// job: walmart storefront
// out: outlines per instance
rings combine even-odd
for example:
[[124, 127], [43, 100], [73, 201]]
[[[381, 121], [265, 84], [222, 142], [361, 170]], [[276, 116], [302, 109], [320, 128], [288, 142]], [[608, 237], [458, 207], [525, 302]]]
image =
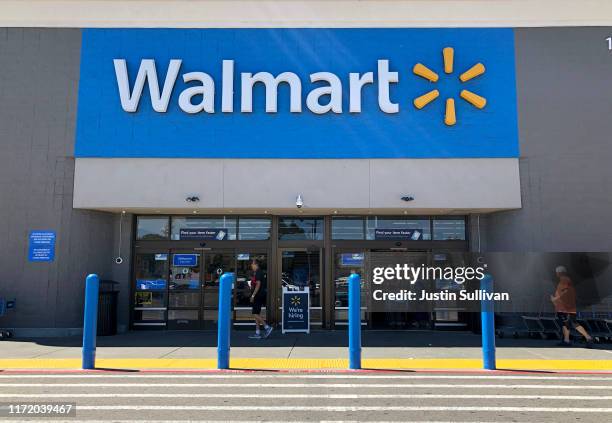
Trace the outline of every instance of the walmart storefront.
[[[496, 210], [520, 207], [513, 31], [509, 29], [479, 30], [353, 29], [211, 29], [207, 30], [85, 30], [83, 37], [76, 148], [75, 207], [119, 212], [126, 210], [136, 215], [131, 296], [132, 328], [212, 329], [216, 326], [219, 276], [226, 271], [238, 273], [234, 297], [236, 325], [251, 325], [248, 265], [256, 258], [269, 275], [267, 316], [274, 322], [280, 321], [282, 287], [310, 287], [311, 326], [331, 328], [346, 323], [348, 274], [357, 271], [367, 277], [372, 267], [397, 262], [423, 263], [433, 254], [468, 251], [466, 215], [478, 209]], [[458, 309], [444, 307], [431, 315], [400, 313], [371, 313], [364, 306], [363, 323], [376, 328], [467, 327], [471, 321]]]
[[[247, 270], [249, 261], [258, 259], [268, 274], [268, 319], [279, 323], [282, 287], [310, 287], [312, 328], [335, 328], [346, 324], [346, 280], [351, 271], [363, 274], [367, 293], [373, 266], [452, 260], [457, 253], [474, 251], [610, 251], [610, 238], [604, 236], [611, 205], [592, 206], [589, 198], [600, 192], [590, 184], [601, 179], [604, 157], [612, 151], [604, 139], [611, 129], [609, 119], [593, 119], [608, 102], [612, 88], [602, 82], [612, 69], [609, 59], [598, 60], [606, 28], [510, 28], [450, 29], [373, 28], [227, 29], [9, 29], [4, 40], [2, 91], [24, 103], [18, 113], [2, 115], [3, 125], [12, 131], [5, 148], [21, 158], [24, 143], [29, 146], [28, 167], [11, 158], [3, 162], [10, 184], [3, 185], [3, 195], [27, 214], [6, 207], [10, 253], [3, 257], [3, 267], [18, 276], [7, 290], [25, 310], [15, 327], [61, 329], [80, 327], [83, 276], [91, 270], [118, 282], [120, 329], [212, 329], [216, 326], [218, 282], [221, 272], [236, 272], [235, 325], [249, 326]], [[375, 313], [363, 307], [363, 323], [370, 328], [471, 328], [471, 315], [451, 306], [428, 314]], [[33, 229], [54, 232], [54, 258], [35, 262], [27, 260], [27, 236]], [[36, 204], [12, 187], [21, 180], [41, 200]], [[567, 204], [564, 193], [577, 188], [583, 202]], [[571, 122], [591, 122], [587, 132]], [[590, 225], [570, 224], [586, 216]]]

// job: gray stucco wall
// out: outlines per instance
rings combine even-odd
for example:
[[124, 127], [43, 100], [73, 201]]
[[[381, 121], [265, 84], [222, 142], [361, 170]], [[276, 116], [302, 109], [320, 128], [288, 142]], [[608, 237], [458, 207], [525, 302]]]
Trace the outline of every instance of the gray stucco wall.
[[522, 210], [496, 213], [481, 221], [481, 230], [484, 221], [486, 249], [490, 251], [612, 251], [612, 52], [608, 51], [606, 38], [612, 35], [611, 28], [532, 28], [515, 30], [520, 152]]
[[[107, 213], [76, 210], [72, 208], [74, 165], [73, 152], [77, 103], [81, 33], [78, 29], [0, 29], [0, 222], [0, 296], [17, 299], [17, 308], [0, 321], [1, 327], [48, 328], [46, 334], [65, 333], [62, 328], [78, 328], [82, 323], [83, 282], [87, 272], [99, 272], [102, 277], [111, 277], [112, 264], [113, 216]], [[37, 229], [57, 231], [56, 260], [51, 263], [31, 263], [27, 261], [29, 231]], [[22, 334], [35, 334], [39, 331], [21, 330]]]

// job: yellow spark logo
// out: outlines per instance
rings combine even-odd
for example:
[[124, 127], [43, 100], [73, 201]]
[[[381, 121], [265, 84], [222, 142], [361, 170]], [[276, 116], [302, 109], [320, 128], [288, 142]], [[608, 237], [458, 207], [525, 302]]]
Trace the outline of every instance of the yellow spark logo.
[[290, 301], [293, 306], [297, 306], [301, 304], [301, 300], [300, 297], [296, 296], [293, 296]]
[[[463, 89], [460, 94], [460, 97], [478, 109], [483, 109], [486, 104], [486, 99], [470, 91]], [[417, 109], [421, 109], [439, 97], [440, 93], [436, 88], [414, 99], [414, 104]], [[459, 76], [460, 81], [464, 83], [485, 73], [485, 66], [481, 63], [477, 63]], [[421, 63], [417, 63], [413, 69], [413, 73], [432, 82], [437, 82], [439, 78], [438, 74], [431, 70]], [[446, 108], [444, 121], [446, 125], [451, 126], [456, 124], [455, 100], [452, 98], [446, 98]], [[453, 73], [454, 49], [450, 47], [443, 48], [444, 73], [449, 74]]]

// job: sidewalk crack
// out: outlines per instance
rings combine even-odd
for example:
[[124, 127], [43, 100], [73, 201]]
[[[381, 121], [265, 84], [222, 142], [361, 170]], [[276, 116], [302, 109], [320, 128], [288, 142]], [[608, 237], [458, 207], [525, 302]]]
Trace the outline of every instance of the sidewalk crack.
[[297, 336], [295, 336], [294, 339], [293, 345], [292, 345], [290, 350], [287, 356], [287, 360], [288, 359], [290, 358], [293, 351], [297, 343]]

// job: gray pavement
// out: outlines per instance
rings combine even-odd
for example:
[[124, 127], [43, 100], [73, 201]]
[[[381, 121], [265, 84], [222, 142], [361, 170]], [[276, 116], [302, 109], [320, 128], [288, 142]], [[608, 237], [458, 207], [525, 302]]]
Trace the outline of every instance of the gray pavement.
[[[0, 376], [0, 401], [6, 410], [7, 404], [42, 403], [76, 403], [76, 417], [66, 417], [65, 421], [85, 420], [104, 421], [195, 421], [238, 422], [276, 421], [293, 422], [306, 421], [483, 422], [603, 422], [612, 420], [612, 375], [568, 375], [537, 373], [469, 373], [354, 372], [318, 373], [258, 372], [118, 373], [114, 372], [78, 373], [18, 373], [2, 372]], [[0, 420], [25, 421], [5, 414]]]
[[[480, 335], [462, 332], [402, 331], [364, 331], [363, 336], [363, 358], [481, 358]], [[203, 331], [184, 332], [176, 331], [157, 332], [140, 331], [107, 337], [98, 337], [97, 358], [216, 358], [216, 333]], [[232, 358], [346, 358], [348, 339], [345, 331], [316, 331], [310, 334], [280, 334], [277, 330], [267, 340], [250, 340], [248, 331], [233, 331], [232, 336]], [[556, 347], [557, 340], [497, 338], [497, 357], [503, 359], [567, 359], [612, 360], [612, 343], [597, 344], [594, 350], [585, 349], [581, 343], [571, 347]], [[68, 337], [63, 338], [8, 339], [0, 341], [0, 359], [13, 358], [81, 358], [81, 337]]]

